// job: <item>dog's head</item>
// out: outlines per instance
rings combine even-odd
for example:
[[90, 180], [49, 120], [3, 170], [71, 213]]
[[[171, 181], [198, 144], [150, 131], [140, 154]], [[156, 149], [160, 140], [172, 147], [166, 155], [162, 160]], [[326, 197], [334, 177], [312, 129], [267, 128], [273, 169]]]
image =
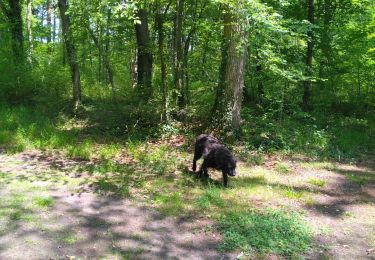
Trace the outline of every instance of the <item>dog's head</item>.
[[236, 166], [237, 160], [233, 155], [231, 156], [230, 157], [224, 170], [224, 172], [230, 176], [236, 176]]

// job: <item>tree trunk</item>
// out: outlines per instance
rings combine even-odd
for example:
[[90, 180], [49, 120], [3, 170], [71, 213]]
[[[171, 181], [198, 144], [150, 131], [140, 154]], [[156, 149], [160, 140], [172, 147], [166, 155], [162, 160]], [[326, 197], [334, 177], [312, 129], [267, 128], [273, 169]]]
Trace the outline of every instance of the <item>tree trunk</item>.
[[110, 61], [109, 55], [108, 48], [103, 48], [98, 39], [98, 38], [88, 24], [87, 28], [90, 35], [94, 42], [94, 43], [98, 50], [99, 54], [99, 60], [103, 59], [104, 65], [107, 71], [108, 75], [108, 79], [111, 86], [112, 93], [112, 97], [115, 101], [116, 98], [115, 93], [115, 86], [113, 78], [113, 72]]
[[[162, 121], [166, 122], [169, 120], [168, 115], [168, 90], [166, 82], [166, 66], [164, 56], [164, 17], [160, 9], [160, 3], [161, 2], [157, 1], [157, 7], [158, 11], [156, 15], [155, 21], [156, 25], [156, 29], [158, 33], [158, 53], [160, 61], [161, 84], [162, 100]], [[169, 5], [168, 5], [165, 12], [163, 13], [166, 13], [169, 8]]]
[[52, 6], [51, 1], [53, 0], [47, 0], [47, 38], [48, 50], [48, 54], [51, 54], [51, 41], [52, 23]]
[[19, 65], [23, 63], [24, 59], [24, 48], [23, 43], [24, 39], [23, 37], [22, 14], [22, 9], [20, 0], [8, 0], [8, 8], [5, 4], [4, 1], [0, 1], [0, 8], [9, 21], [12, 40], [12, 45], [13, 57], [15, 64]]
[[307, 0], [308, 6], [308, 20], [310, 24], [307, 35], [308, 40], [307, 38], [308, 44], [307, 42], [306, 64], [306, 70], [305, 75], [307, 78], [304, 82], [303, 106], [303, 110], [308, 111], [311, 107], [310, 101], [311, 89], [311, 81], [310, 77], [312, 76], [312, 70], [313, 48], [313, 39], [314, 35], [312, 26], [314, 25], [314, 0]]
[[56, 18], [56, 7], [54, 2], [53, 7], [53, 12], [52, 10], [53, 16], [53, 24], [52, 37], [52, 41], [55, 42], [56, 42], [56, 25], [57, 27]]
[[62, 30], [62, 34], [66, 50], [68, 61], [71, 71], [73, 87], [73, 98], [75, 109], [79, 107], [81, 103], [81, 96], [80, 75], [76, 50], [74, 45], [70, 25], [70, 17], [66, 13], [68, 9], [68, 5], [67, 0], [58, 0], [58, 4], [60, 12], [61, 24]]
[[140, 89], [140, 93], [143, 97], [143, 99], [147, 99], [151, 96], [152, 92], [152, 72], [153, 58], [151, 48], [147, 16], [147, 11], [142, 8], [138, 10], [137, 15], [141, 23], [136, 23], [135, 27], [137, 42], [137, 84]]
[[240, 45], [245, 35], [244, 29], [239, 21], [239, 17], [227, 6], [225, 6], [224, 21], [224, 34], [222, 46], [222, 59], [220, 73], [220, 80], [217, 88], [215, 100], [214, 111], [215, 123], [218, 123], [219, 128], [226, 128], [231, 131], [237, 138], [240, 134], [241, 126], [241, 111], [243, 95], [244, 81], [244, 74], [246, 51], [246, 46], [242, 46]]
[[176, 64], [175, 65], [174, 77], [175, 83], [175, 87], [178, 94], [177, 99], [178, 106], [180, 109], [184, 109], [186, 105], [186, 98], [184, 88], [184, 83], [183, 78], [184, 74], [183, 61], [183, 43], [182, 45], [183, 40], [182, 29], [184, 5], [184, 0], [176, 0], [176, 8], [177, 14], [176, 12], [175, 31], [175, 56], [176, 54], [175, 60]]
[[33, 1], [31, 0], [27, 0], [27, 6], [26, 17], [27, 31], [29, 47], [28, 50], [28, 58], [27, 56], [28, 61], [31, 65], [32, 61], [33, 49], [33, 43], [32, 24], [32, 5]]
[[332, 21], [336, 8], [336, 1], [324, 0], [323, 5], [320, 12], [324, 13], [323, 14], [323, 25], [321, 31], [321, 41], [320, 48], [322, 52], [323, 56], [320, 61], [319, 72], [319, 78], [326, 79], [326, 81], [322, 81], [321, 84], [324, 89], [329, 88], [329, 90], [333, 92], [333, 95], [335, 95], [334, 84], [334, 80], [332, 74], [332, 70], [334, 67], [332, 44], [331, 25]]
[[263, 102], [264, 94], [264, 88], [262, 74], [263, 69], [262, 66], [259, 55], [257, 52], [256, 61], [257, 63], [256, 68], [256, 72], [257, 76], [256, 77], [257, 81], [258, 99], [259, 103], [261, 103]]

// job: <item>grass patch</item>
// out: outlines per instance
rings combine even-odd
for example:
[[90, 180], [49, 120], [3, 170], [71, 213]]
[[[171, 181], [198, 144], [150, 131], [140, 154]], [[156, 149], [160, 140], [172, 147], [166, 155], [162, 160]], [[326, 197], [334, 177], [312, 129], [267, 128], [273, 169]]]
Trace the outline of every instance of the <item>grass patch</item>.
[[324, 180], [316, 178], [311, 178], [306, 181], [310, 184], [314, 185], [315, 186], [321, 187], [321, 188], [325, 187], [327, 182]]
[[281, 162], [277, 164], [274, 169], [275, 169], [275, 171], [279, 174], [288, 174], [292, 171], [290, 171], [290, 167], [286, 164]]
[[73, 231], [65, 231], [67, 232], [63, 232], [59, 238], [64, 244], [68, 245], [72, 245], [76, 243], [80, 240], [77, 234]]
[[67, 156], [73, 159], [82, 160], [89, 160], [92, 156], [93, 150], [94, 152], [93, 143], [90, 141], [84, 141], [83, 143], [75, 145], [68, 146], [67, 151]]
[[300, 165], [303, 167], [311, 169], [322, 169], [331, 170], [335, 170], [336, 168], [335, 164], [330, 162], [304, 162]]
[[40, 208], [46, 208], [51, 207], [53, 206], [55, 202], [53, 198], [51, 197], [34, 197], [33, 200], [33, 204]]
[[211, 188], [203, 192], [203, 194], [199, 196], [196, 200], [196, 204], [198, 208], [204, 210], [212, 206], [216, 206], [220, 208], [224, 206], [224, 201], [221, 196], [220, 191], [219, 189], [218, 189]]
[[159, 194], [154, 197], [154, 200], [159, 209], [162, 214], [169, 216], [173, 216], [180, 215], [184, 210], [184, 202], [180, 193], [178, 192], [174, 192], [171, 194]]
[[312, 206], [316, 204], [317, 203], [316, 201], [313, 197], [309, 196], [308, 197], [304, 199], [304, 201], [306, 205], [311, 207]]
[[246, 163], [250, 165], [256, 165], [258, 166], [263, 164], [265, 159], [263, 154], [259, 153], [255, 154], [246, 156]]
[[348, 173], [350, 174], [346, 174], [346, 178], [352, 182], [357, 184], [361, 186], [369, 182], [370, 181], [370, 177], [368, 176], [363, 176], [356, 174]]
[[256, 251], [262, 254], [270, 253], [289, 256], [297, 255], [306, 252], [309, 247], [312, 235], [310, 229], [298, 214], [270, 209], [264, 211], [236, 212], [232, 212], [221, 217], [218, 228], [223, 236], [223, 240], [220, 246], [220, 250], [229, 251], [239, 248], [249, 251]]
[[12, 222], [22, 221], [27, 222], [33, 222], [35, 221], [35, 217], [34, 213], [30, 207], [28, 206], [29, 202], [25, 196], [17, 194], [11, 193], [9, 195], [3, 196], [1, 201], [0, 204], [0, 219], [2, 218], [4, 220], [9, 220], [8, 224], [12, 224]]
[[284, 195], [288, 198], [293, 199], [300, 199], [303, 195], [303, 191], [298, 191], [293, 188], [293, 187], [289, 187], [284, 191]]
[[135, 259], [140, 258], [140, 257], [145, 251], [145, 249], [141, 248], [135, 248], [123, 250], [119, 248], [112, 248], [112, 253], [116, 256], [122, 257], [120, 258], [123, 259]]
[[117, 144], [110, 144], [106, 146], [103, 146], [99, 151], [99, 155], [101, 160], [109, 160], [113, 159], [116, 155], [120, 153], [121, 149], [121, 146]]

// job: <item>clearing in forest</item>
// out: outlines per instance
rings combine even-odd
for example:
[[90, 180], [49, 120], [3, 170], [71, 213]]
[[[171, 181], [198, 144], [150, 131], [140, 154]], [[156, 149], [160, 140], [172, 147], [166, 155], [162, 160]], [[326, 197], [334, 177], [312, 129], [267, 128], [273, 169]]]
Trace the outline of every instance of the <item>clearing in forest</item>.
[[130, 259], [134, 258], [233, 259], [240, 255], [243, 259], [264, 257], [272, 259], [276, 256], [289, 257], [351, 259], [373, 259], [375, 255], [375, 164], [363, 166], [325, 162], [312, 162], [302, 158], [289, 158], [265, 157], [263, 162], [256, 166], [240, 161], [238, 176], [229, 180], [230, 189], [223, 189], [220, 172], [211, 171], [211, 180], [199, 180], [185, 168], [191, 164], [191, 156], [179, 146], [168, 146], [158, 143], [147, 143], [123, 151], [122, 155], [112, 161], [74, 161], [56, 153], [41, 152], [37, 150], [10, 155], [5, 153], [0, 154], [0, 259], [40, 259], [81, 258]]

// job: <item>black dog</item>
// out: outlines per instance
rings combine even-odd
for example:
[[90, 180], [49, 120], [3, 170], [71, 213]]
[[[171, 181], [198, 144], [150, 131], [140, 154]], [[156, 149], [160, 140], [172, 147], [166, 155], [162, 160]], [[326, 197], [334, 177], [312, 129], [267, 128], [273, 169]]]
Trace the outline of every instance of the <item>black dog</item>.
[[217, 139], [211, 136], [204, 134], [197, 136], [195, 146], [195, 150], [192, 169], [195, 173], [196, 169], [196, 161], [200, 159], [203, 155], [204, 160], [201, 169], [200, 174], [205, 174], [203, 175], [208, 176], [208, 168], [214, 168], [222, 171], [223, 175], [224, 186], [227, 187], [228, 175], [232, 176], [236, 176], [236, 159], [228, 149], [219, 143]]

